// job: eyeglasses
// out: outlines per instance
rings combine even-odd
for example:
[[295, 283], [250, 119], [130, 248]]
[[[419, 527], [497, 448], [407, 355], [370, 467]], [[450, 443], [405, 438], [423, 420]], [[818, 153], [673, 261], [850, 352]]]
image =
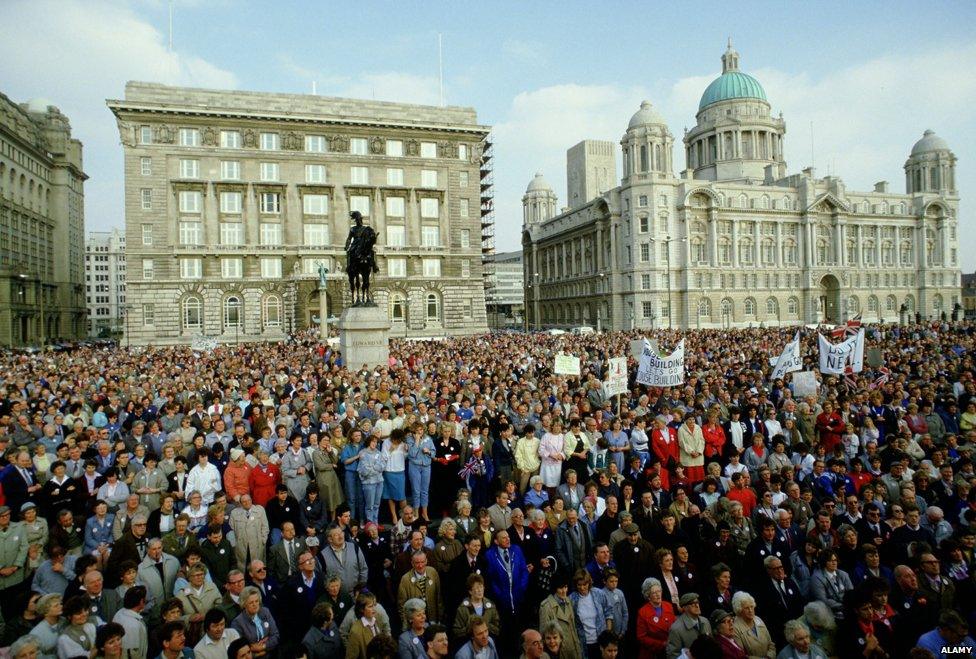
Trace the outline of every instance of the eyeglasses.
[[239, 585], [244, 583], [244, 580], [242, 579], [238, 579], [240, 580], [232, 581], [228, 582], [228, 585]]

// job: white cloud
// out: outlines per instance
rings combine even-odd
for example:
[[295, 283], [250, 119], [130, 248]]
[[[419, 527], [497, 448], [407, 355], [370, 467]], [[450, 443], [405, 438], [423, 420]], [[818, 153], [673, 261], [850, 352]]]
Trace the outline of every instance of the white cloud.
[[22, 102], [34, 97], [46, 97], [70, 118], [74, 136], [84, 142], [85, 169], [91, 178], [86, 184], [86, 225], [91, 230], [123, 225], [122, 194], [122, 154], [115, 122], [105, 104], [105, 98], [123, 98], [125, 81], [141, 80], [168, 84], [233, 89], [239, 82], [234, 74], [190, 53], [168, 51], [166, 34], [138, 16], [125, 5], [107, 0], [70, 1], [33, 0], [4, 3], [0, 9], [0, 61], [19, 64], [0, 68], [0, 90], [16, 101]]
[[[965, 158], [976, 151], [976, 137], [971, 130], [971, 108], [976, 106], [976, 78], [970, 74], [976, 62], [976, 44], [955, 44], [953, 48], [889, 55], [858, 63], [817, 76], [773, 68], [745, 69], [762, 83], [775, 113], [782, 112], [787, 125], [786, 156], [791, 173], [810, 165], [810, 121], [814, 123], [817, 175], [826, 175], [828, 170], [844, 179], [849, 190], [872, 190], [875, 181], [888, 180], [893, 191], [904, 191], [903, 166], [913, 144], [928, 127], [946, 139], [958, 157], [957, 182], [964, 204], [976, 191], [976, 171]], [[516, 95], [504, 120], [494, 128], [497, 152], [496, 194], [498, 249], [516, 249], [519, 244], [518, 228], [521, 224], [521, 197], [534, 172], [541, 169], [565, 204], [565, 150], [584, 138], [607, 139], [618, 143], [629, 117], [645, 96], [658, 106], [675, 136], [675, 173], [683, 167], [684, 155], [681, 141], [684, 127], [693, 127], [700, 97], [713, 75], [679, 78], [665, 87], [651, 89], [617, 84], [551, 86]], [[960, 225], [960, 245], [976, 244], [976, 223], [967, 220], [964, 205]], [[976, 269], [976, 251], [960, 250], [964, 270]]]

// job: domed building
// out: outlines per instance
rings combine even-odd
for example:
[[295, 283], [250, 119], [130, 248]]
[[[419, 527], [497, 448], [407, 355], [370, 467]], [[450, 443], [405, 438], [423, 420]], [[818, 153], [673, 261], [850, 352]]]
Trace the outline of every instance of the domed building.
[[[955, 157], [946, 141], [928, 129], [913, 147], [905, 164], [906, 191], [893, 193], [885, 180], [869, 191], [853, 191], [837, 176], [818, 177], [812, 167], [789, 175], [784, 157], [785, 121], [774, 109], [760, 81], [740, 69], [740, 57], [730, 41], [721, 59], [721, 74], [703, 90], [694, 127], [684, 133], [685, 169], [676, 175], [673, 160], [673, 137], [666, 122], [650, 101], [644, 101], [630, 119], [620, 141], [623, 171], [618, 185], [605, 190], [588, 184], [594, 171], [604, 171], [612, 143], [587, 140], [569, 150], [567, 161], [568, 206], [557, 214], [553, 190], [538, 174], [525, 192], [523, 240], [528, 328], [591, 326], [618, 329], [666, 327], [706, 328], [841, 322], [859, 313], [867, 322], [905, 322], [911, 318], [951, 317], [960, 302], [957, 219], [959, 198], [955, 185]], [[603, 145], [599, 150], [580, 146]]]

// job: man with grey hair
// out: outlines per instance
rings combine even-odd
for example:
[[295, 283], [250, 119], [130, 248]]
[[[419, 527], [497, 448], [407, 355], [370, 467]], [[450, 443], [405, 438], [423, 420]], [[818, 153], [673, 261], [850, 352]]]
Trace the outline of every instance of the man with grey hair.
[[132, 516], [130, 527], [115, 544], [106, 565], [106, 575], [107, 585], [113, 588], [121, 583], [121, 565], [126, 561], [131, 561], [139, 565], [147, 555], [148, 547], [147, 528], [148, 516], [140, 512]]
[[936, 546], [940, 546], [942, 541], [952, 536], [954, 531], [950, 523], [944, 519], [943, 509], [935, 505], [927, 507], [925, 516], [921, 520], [921, 527], [927, 529], [931, 532], [935, 539]]
[[810, 630], [801, 620], [789, 620], [784, 627], [783, 634], [788, 645], [779, 652], [776, 659], [827, 659], [827, 655], [819, 646], [812, 643]]
[[148, 541], [145, 558], [138, 564], [137, 573], [137, 580], [147, 588], [147, 604], [146, 609], [150, 623], [155, 623], [159, 621], [159, 610], [163, 602], [172, 595], [176, 579], [180, 566], [179, 561], [174, 557], [164, 552], [161, 539], [155, 538]]
[[326, 574], [335, 573], [339, 575], [342, 581], [343, 589], [347, 592], [352, 592], [356, 584], [367, 582], [368, 578], [368, 566], [362, 552], [354, 542], [347, 542], [341, 528], [334, 526], [327, 531], [327, 542], [319, 554], [319, 560], [322, 571]]

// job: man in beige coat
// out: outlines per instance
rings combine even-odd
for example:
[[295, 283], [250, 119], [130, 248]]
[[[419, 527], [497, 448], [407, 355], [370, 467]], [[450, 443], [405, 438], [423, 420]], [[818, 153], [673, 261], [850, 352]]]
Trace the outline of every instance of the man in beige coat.
[[412, 570], [402, 577], [398, 589], [398, 608], [404, 628], [409, 628], [409, 623], [404, 616], [404, 605], [410, 598], [417, 598], [423, 600], [426, 604], [427, 619], [431, 622], [438, 622], [443, 620], [439, 577], [437, 571], [427, 565], [427, 555], [422, 550], [411, 557]]
[[254, 504], [249, 494], [242, 494], [239, 500], [240, 506], [233, 509], [230, 515], [229, 523], [234, 533], [235, 539], [235, 554], [237, 558], [238, 565], [247, 565], [252, 560], [265, 560], [265, 552], [266, 544], [269, 533], [269, 526], [266, 513], [262, 506]]

